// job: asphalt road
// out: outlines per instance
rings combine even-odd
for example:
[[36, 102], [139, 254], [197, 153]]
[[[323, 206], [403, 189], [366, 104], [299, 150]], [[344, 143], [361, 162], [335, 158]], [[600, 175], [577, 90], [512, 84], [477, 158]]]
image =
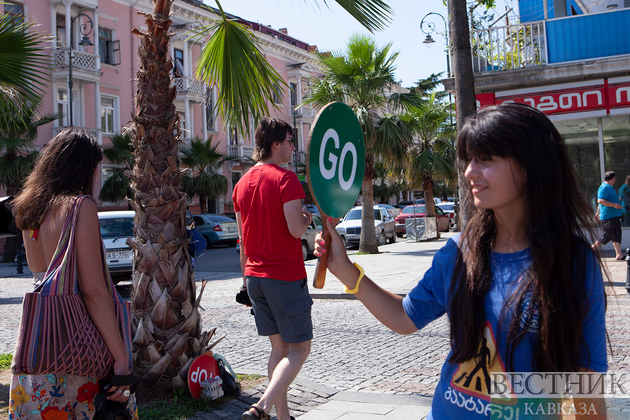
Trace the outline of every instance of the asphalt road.
[[239, 256], [234, 247], [223, 245], [216, 245], [211, 248], [206, 250], [204, 254], [195, 261], [195, 272], [241, 272], [240, 267]]

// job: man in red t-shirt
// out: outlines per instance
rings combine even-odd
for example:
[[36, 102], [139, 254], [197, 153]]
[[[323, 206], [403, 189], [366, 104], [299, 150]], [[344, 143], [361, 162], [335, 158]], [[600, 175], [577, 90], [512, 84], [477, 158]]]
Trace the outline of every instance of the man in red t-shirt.
[[296, 174], [278, 166], [290, 162], [294, 147], [293, 130], [289, 124], [279, 119], [264, 118], [256, 127], [254, 157], [257, 163], [242, 177], [234, 188], [233, 199], [241, 244], [240, 259], [246, 288], [253, 306], [258, 335], [269, 336], [272, 348], [268, 366], [269, 384], [261, 399], [242, 415], [242, 419], [267, 419], [272, 407], [276, 406], [278, 420], [290, 420], [287, 399], [287, 389], [300, 370], [310, 351], [312, 332], [311, 310], [312, 302], [308, 289], [302, 254], [301, 239], [312, 219], [312, 214], [301, 205], [301, 199], [306, 196]]

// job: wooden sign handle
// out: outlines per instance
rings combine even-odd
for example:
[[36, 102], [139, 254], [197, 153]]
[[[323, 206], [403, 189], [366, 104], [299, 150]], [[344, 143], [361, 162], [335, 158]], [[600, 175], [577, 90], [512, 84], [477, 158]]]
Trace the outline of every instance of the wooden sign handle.
[[327, 266], [327, 262], [330, 248], [331, 236], [330, 231], [326, 228], [326, 224], [327, 216], [320, 211], [322, 218], [323, 223], [322, 226], [322, 234], [324, 240], [326, 244], [326, 251], [318, 260], [313, 281], [313, 287], [321, 290], [324, 286], [326, 278]]

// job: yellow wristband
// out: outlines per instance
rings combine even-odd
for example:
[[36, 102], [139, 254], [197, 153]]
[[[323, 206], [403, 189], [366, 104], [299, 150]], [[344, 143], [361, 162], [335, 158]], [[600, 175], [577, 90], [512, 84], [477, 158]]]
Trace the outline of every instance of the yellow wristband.
[[345, 285], [344, 288], [344, 292], [347, 293], [351, 294], [355, 294], [358, 292], [360, 283], [362, 279], [364, 276], [364, 271], [362, 267], [356, 263], [352, 263], [360, 272], [360, 274], [357, 281], [354, 289], [348, 289]]

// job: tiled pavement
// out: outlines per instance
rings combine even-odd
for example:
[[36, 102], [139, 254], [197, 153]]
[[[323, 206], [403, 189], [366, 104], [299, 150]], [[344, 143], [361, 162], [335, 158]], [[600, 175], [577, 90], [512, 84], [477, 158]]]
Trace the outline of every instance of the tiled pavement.
[[[289, 390], [290, 408], [293, 415], [301, 420], [404, 419], [421, 419], [428, 413], [435, 384], [449, 347], [448, 326], [444, 317], [411, 336], [398, 336], [380, 325], [360, 303], [340, 293], [341, 287], [334, 278], [328, 278], [326, 287], [320, 291], [311, 290], [315, 301], [313, 312], [315, 334], [312, 351], [298, 378]], [[239, 273], [196, 273], [197, 280], [204, 278], [210, 282], [202, 300], [202, 314], [206, 328], [218, 327], [218, 334], [228, 336], [214, 349], [228, 359], [237, 373], [264, 373], [269, 352], [268, 341], [256, 335], [253, 319], [247, 310], [233, 301], [241, 280]], [[385, 253], [378, 256], [352, 256], [352, 260], [360, 263], [369, 275], [387, 289], [403, 293], [411, 287], [428, 267], [434, 252], [444, 244], [445, 239], [422, 243], [400, 243], [384, 246]], [[630, 298], [626, 297], [625, 285], [627, 265], [612, 258], [604, 258], [610, 277], [607, 324], [612, 350], [609, 358], [610, 370], [630, 371]], [[1, 265], [0, 273], [0, 352], [12, 352], [19, 320], [17, 315], [22, 296], [30, 288], [28, 276], [15, 276], [15, 266]], [[242, 412], [258, 399], [264, 388], [263, 384], [244, 392], [238, 399], [226, 399], [220, 410], [201, 412], [190, 418], [202, 420], [239, 419]], [[630, 404], [622, 400], [614, 400], [616, 414], [629, 418]], [[309, 278], [314, 270], [314, 260], [307, 262]], [[412, 265], [406, 265], [411, 255]]]

